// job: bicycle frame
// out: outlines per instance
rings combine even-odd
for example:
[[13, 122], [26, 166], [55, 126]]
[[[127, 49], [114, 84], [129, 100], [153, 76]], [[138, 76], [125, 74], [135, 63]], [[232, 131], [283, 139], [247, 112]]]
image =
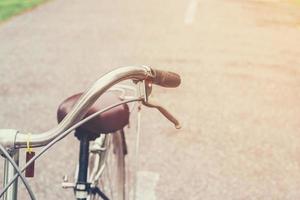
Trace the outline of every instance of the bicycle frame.
[[[4, 171], [3, 186], [5, 186], [8, 182], [8, 181], [12, 179], [16, 173], [16, 171], [15, 169], [9, 161], [5, 157], [4, 166]], [[3, 198], [3, 200], [17, 200], [18, 182], [17, 180], [16, 180], [7, 191], [4, 195]], [[19, 163], [19, 150], [15, 150], [11, 155], [13, 159], [18, 166]]]

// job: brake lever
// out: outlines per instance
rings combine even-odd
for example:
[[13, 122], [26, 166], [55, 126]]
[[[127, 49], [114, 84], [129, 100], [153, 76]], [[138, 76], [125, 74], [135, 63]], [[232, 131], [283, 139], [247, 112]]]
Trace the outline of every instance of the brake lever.
[[180, 129], [181, 127], [181, 126], [178, 120], [163, 106], [151, 97], [151, 100], [150, 98], [152, 90], [152, 82], [147, 80], [143, 80], [141, 86], [142, 86], [140, 89], [141, 96], [143, 96], [142, 104], [145, 106], [152, 108], [156, 108], [157, 110], [161, 112], [161, 114], [165, 116], [168, 120], [174, 124], [176, 129]]
[[170, 121], [174, 124], [176, 129], [180, 129], [181, 127], [181, 126], [178, 120], [166, 109], [156, 101], [152, 99], [148, 98], [147, 101], [142, 101], [142, 104], [146, 106], [151, 108], [155, 108], [161, 112], [161, 114], [162, 114]]

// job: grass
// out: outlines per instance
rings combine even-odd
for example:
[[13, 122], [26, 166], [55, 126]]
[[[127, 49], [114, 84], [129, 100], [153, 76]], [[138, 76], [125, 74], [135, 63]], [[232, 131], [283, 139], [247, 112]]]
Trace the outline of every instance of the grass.
[[24, 11], [34, 7], [38, 5], [45, 0], [0, 0], [0, 22], [6, 20], [11, 17], [15, 15], [19, 14]]

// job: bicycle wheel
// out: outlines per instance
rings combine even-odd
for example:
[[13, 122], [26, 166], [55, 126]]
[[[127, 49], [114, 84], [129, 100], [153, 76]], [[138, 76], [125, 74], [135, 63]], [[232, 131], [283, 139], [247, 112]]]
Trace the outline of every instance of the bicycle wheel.
[[[125, 188], [129, 185], [129, 178], [126, 174], [126, 162], [125, 157], [127, 152], [125, 138], [123, 130], [104, 136], [100, 141], [95, 140], [95, 143], [101, 144], [102, 148], [100, 152], [96, 153], [91, 152], [90, 159], [89, 169], [94, 180], [92, 180], [92, 187], [96, 186], [111, 200], [128, 200], [128, 193]], [[90, 200], [98, 200], [102, 199], [99, 195], [95, 194], [90, 196]]]

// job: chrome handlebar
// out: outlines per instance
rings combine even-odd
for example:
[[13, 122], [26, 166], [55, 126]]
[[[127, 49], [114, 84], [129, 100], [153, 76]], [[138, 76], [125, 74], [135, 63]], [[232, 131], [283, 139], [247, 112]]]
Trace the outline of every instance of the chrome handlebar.
[[[149, 67], [145, 66], [131, 66], [129, 67], [122, 67], [114, 70], [106, 74], [95, 82], [89, 89], [85, 91], [78, 101], [64, 119], [54, 128], [48, 131], [42, 133], [36, 134], [32, 134], [30, 137], [30, 147], [36, 147], [43, 146], [47, 144], [57, 137], [62, 133], [73, 125], [78, 122], [84, 117], [88, 110], [93, 104], [103, 93], [114, 85], [124, 80], [133, 79], [131, 80], [138, 81], [151, 80], [155, 79], [155, 71]], [[7, 148], [11, 148], [15, 149], [24, 148], [27, 146], [28, 138], [28, 134], [12, 130], [9, 131], [9, 135], [7, 135], [7, 130], [5, 136], [4, 134], [5, 130], [0, 131], [0, 144], [2, 144]], [[145, 100], [149, 98], [145, 97], [143, 104], [147, 106], [158, 108], [170, 121], [175, 122], [176, 127], [180, 126], [178, 122], [174, 117], [162, 107], [157, 105], [153, 105]], [[174, 121], [169, 119], [175, 119]], [[1, 142], [5, 140], [5, 143]]]

